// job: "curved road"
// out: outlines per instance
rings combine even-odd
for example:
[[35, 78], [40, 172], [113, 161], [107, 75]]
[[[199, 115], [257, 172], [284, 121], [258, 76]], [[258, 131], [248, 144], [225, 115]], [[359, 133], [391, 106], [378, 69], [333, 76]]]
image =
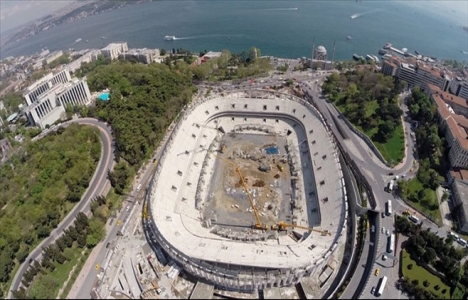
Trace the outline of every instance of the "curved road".
[[14, 278], [11, 284], [9, 293], [7, 298], [12, 298], [11, 290], [16, 290], [21, 286], [21, 282], [23, 275], [29, 267], [29, 260], [40, 260], [42, 253], [42, 249], [52, 244], [56, 239], [60, 237], [64, 230], [74, 223], [75, 217], [78, 212], [83, 212], [87, 215], [90, 211], [89, 201], [96, 196], [101, 195], [107, 188], [109, 183], [107, 179], [107, 170], [110, 169], [112, 170], [114, 165], [114, 158], [112, 136], [110, 127], [106, 123], [90, 118], [81, 118], [72, 120], [61, 124], [53, 129], [50, 129], [36, 139], [37, 140], [60, 127], [66, 127], [72, 123], [95, 126], [100, 130], [102, 149], [99, 163], [87, 189], [80, 201], [51, 233], [49, 237], [42, 241], [29, 255], [16, 273]]

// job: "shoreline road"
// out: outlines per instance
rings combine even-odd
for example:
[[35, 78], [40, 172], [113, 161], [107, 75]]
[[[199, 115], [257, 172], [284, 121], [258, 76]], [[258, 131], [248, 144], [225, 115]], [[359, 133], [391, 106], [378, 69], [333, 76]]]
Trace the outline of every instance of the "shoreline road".
[[80, 201], [51, 233], [48, 237], [41, 242], [35, 249], [31, 251], [29, 255], [16, 273], [12, 281], [7, 298], [12, 298], [11, 290], [16, 290], [21, 286], [21, 282], [23, 275], [29, 267], [29, 261], [40, 260], [43, 247], [47, 247], [60, 237], [64, 230], [68, 228], [73, 223], [78, 212], [83, 212], [87, 215], [90, 211], [90, 200], [106, 191], [109, 186], [109, 182], [107, 178], [107, 171], [113, 169], [114, 165], [114, 161], [113, 144], [111, 130], [107, 124], [96, 119], [88, 118], [79, 118], [63, 123], [47, 131], [33, 140], [38, 140], [52, 131], [62, 127], [66, 127], [72, 123], [97, 127], [100, 131], [101, 143], [102, 147], [100, 160], [87, 189], [83, 195]]

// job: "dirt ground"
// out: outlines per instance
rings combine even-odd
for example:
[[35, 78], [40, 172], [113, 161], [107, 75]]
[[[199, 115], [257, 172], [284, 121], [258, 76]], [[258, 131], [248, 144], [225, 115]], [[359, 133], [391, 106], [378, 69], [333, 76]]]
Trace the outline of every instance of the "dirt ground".
[[[236, 135], [236, 137], [225, 136], [221, 143], [226, 145], [225, 153], [217, 153], [218, 158], [211, 184], [212, 192], [208, 207], [204, 210], [205, 216], [216, 217], [216, 223], [220, 225], [244, 227], [250, 226], [256, 222], [255, 216], [240, 176], [236, 169], [238, 166], [259, 215], [262, 224], [273, 225], [284, 218], [285, 208], [289, 207], [289, 194], [291, 189], [289, 168], [285, 148], [285, 139], [274, 136], [256, 135]], [[278, 148], [279, 154], [267, 154], [265, 149], [272, 146]]]

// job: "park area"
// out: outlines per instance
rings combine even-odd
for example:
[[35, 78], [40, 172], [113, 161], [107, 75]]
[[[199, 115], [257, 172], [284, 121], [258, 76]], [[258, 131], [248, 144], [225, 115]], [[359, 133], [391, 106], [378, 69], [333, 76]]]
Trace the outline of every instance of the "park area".
[[399, 187], [403, 194], [403, 197], [409, 201], [417, 210], [422, 212], [429, 216], [432, 220], [438, 224], [442, 224], [442, 219], [441, 214], [439, 208], [439, 204], [436, 192], [429, 188], [424, 186], [422, 182], [416, 177], [415, 177], [408, 181], [399, 181]]
[[420, 266], [411, 258], [409, 254], [404, 248], [401, 253], [401, 271], [404, 277], [409, 279], [409, 281], [433, 294], [439, 299], [450, 299], [450, 289], [439, 277], [434, 275], [428, 271], [424, 268]]
[[[404, 157], [404, 133], [402, 123], [400, 122], [395, 126], [393, 134], [387, 141], [383, 141], [376, 136], [379, 130], [378, 126], [384, 122], [382, 120], [374, 127], [364, 129], [361, 125], [355, 124], [351, 122], [356, 128], [368, 137], [369, 137], [378, 150], [382, 155], [387, 162], [393, 165], [395, 165], [402, 161]], [[374, 114], [379, 106], [378, 101], [374, 100], [367, 103], [365, 107], [365, 118], [371, 118]], [[336, 101], [336, 105], [340, 112], [346, 116], [347, 108], [345, 104], [338, 100]], [[342, 97], [337, 97], [340, 99], [345, 96], [343, 93]]]

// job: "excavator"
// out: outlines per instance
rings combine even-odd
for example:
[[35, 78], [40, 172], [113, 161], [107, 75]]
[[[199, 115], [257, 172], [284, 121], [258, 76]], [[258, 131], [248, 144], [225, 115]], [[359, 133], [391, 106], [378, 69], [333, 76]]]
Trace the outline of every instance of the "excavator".
[[214, 155], [218, 158], [228, 163], [234, 167], [240, 178], [245, 191], [249, 199], [250, 203], [255, 215], [256, 221], [257, 222], [253, 225], [253, 229], [262, 230], [267, 230], [267, 226], [264, 224], [262, 224], [259, 215], [249, 191], [244, 178], [242, 174], [238, 165], [231, 161], [223, 157], [216, 155]]
[[276, 224], [277, 225], [272, 225], [271, 228], [272, 230], [285, 231], [286, 231], [288, 227], [305, 229], [306, 230], [317, 232], [321, 233], [322, 236], [331, 235], [331, 232], [327, 230], [320, 230], [308, 227], [296, 225], [297, 224], [289, 224], [282, 221], [281, 221]]

